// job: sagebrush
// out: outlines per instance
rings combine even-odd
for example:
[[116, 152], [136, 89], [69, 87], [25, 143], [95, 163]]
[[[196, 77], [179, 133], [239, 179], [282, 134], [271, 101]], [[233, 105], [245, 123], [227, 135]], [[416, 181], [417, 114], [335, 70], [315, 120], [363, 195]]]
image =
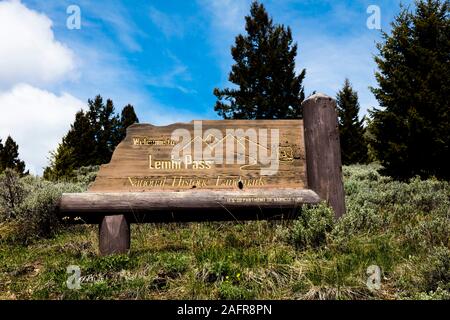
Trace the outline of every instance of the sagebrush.
[[[331, 209], [324, 204], [303, 208], [297, 220], [205, 223], [142, 224], [132, 225], [132, 248], [129, 254], [107, 257], [98, 257], [98, 226], [45, 229], [54, 223], [54, 204], [61, 192], [77, 192], [85, 190], [94, 173], [88, 169], [86, 173], [90, 178], [84, 179], [82, 171], [76, 182], [51, 183], [35, 177], [15, 179], [26, 192], [16, 215], [37, 222], [27, 226], [31, 239], [23, 247], [23, 242], [7, 240], [7, 234], [17, 234], [11, 226], [21, 219], [14, 218], [0, 224], [0, 298], [43, 299], [375, 299], [450, 299], [449, 201], [450, 187], [448, 182], [433, 179], [423, 180], [415, 178], [407, 182], [399, 182], [380, 175], [378, 165], [344, 166], [347, 214], [338, 221], [334, 220]], [[66, 268], [70, 265], [79, 265], [82, 271], [83, 279], [80, 290], [69, 290], [66, 285], [67, 275]], [[377, 265], [381, 271], [381, 286], [379, 290], [370, 290], [366, 284], [368, 278], [367, 267]]]

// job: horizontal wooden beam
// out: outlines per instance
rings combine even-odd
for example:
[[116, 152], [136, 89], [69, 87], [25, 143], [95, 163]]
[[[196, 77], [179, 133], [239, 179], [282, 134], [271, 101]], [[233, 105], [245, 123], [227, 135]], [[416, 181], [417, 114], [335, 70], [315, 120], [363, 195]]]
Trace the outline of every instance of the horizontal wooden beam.
[[151, 192], [129, 193], [75, 193], [63, 194], [59, 206], [59, 211], [62, 217], [80, 217], [80, 222], [99, 223], [103, 216], [125, 214], [130, 222], [207, 221], [266, 219], [293, 215], [302, 204], [315, 204], [320, 202], [320, 198], [314, 191], [307, 189], [254, 189], [241, 192], [235, 191], [221, 191], [201, 190], [178, 192]]

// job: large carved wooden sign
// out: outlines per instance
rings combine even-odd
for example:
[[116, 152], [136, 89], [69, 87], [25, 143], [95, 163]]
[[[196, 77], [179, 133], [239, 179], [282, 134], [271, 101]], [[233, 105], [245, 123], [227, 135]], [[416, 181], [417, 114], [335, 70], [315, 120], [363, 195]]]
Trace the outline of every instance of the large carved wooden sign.
[[99, 245], [101, 254], [122, 253], [130, 249], [130, 223], [155, 222], [205, 221], [265, 219], [296, 216], [302, 204], [315, 204], [323, 200], [331, 205], [337, 218], [345, 213], [344, 191], [342, 179], [339, 136], [335, 100], [322, 94], [315, 94], [302, 103], [304, 120], [247, 120], [195, 121], [164, 126], [155, 126], [148, 124], [136, 124], [128, 127], [126, 137], [116, 148], [109, 164], [102, 165], [94, 183], [86, 193], [64, 194], [61, 199], [59, 209], [61, 217], [100, 225]]
[[234, 190], [292, 188], [306, 188], [306, 167], [303, 120], [224, 120], [222, 121], [193, 121], [189, 123], [179, 123], [166, 126], [155, 126], [148, 124], [135, 124], [128, 128], [126, 137], [116, 148], [109, 164], [102, 165], [94, 184], [90, 188], [89, 192], [135, 192], [203, 190]]

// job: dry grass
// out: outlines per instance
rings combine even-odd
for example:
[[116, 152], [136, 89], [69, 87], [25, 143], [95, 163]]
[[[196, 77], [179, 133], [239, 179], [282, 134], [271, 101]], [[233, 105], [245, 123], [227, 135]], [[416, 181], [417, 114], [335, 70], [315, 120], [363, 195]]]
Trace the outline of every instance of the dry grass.
[[[373, 167], [357, 166], [345, 169], [348, 211], [347, 216], [329, 230], [321, 229], [321, 221], [313, 220], [295, 223], [288, 221], [269, 222], [261, 221], [238, 223], [144, 224], [132, 225], [132, 249], [129, 254], [107, 257], [98, 257], [98, 226], [75, 226], [61, 231], [50, 239], [38, 239], [26, 246], [14, 241], [15, 224], [11, 222], [0, 224], [0, 299], [406, 299], [449, 299], [450, 282], [447, 268], [450, 255], [448, 235], [450, 190], [447, 183], [431, 181], [413, 181], [409, 184], [401, 184], [379, 176]], [[382, 271], [381, 290], [371, 291], [366, 286], [367, 277], [366, 269], [371, 264], [379, 265]], [[80, 291], [67, 289], [66, 281], [69, 276], [66, 271], [68, 265], [80, 265], [83, 280]], [[322, 239], [320, 243], [310, 242], [300, 234], [305, 230], [315, 239]], [[317, 208], [309, 212], [314, 219], [327, 211]]]

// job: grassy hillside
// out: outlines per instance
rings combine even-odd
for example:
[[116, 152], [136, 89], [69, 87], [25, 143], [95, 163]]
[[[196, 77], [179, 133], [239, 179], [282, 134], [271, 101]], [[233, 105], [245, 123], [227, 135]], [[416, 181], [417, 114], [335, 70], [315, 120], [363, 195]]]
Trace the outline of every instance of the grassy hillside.
[[[55, 218], [54, 205], [61, 193], [85, 190], [94, 173], [81, 171], [76, 182], [55, 184], [31, 177], [20, 178], [2, 176], [0, 190], [0, 214], [3, 221], [0, 225], [0, 299], [269, 299], [450, 299], [450, 183], [440, 181], [414, 179], [406, 184], [378, 175], [376, 166], [352, 166], [344, 168], [347, 208], [348, 214], [338, 222], [333, 221], [331, 210], [324, 205], [313, 208], [304, 208], [299, 220], [270, 222], [163, 224], [132, 225], [132, 251], [128, 254], [100, 258], [97, 254], [97, 226], [62, 226]], [[65, 282], [69, 275], [66, 271], [69, 265], [80, 266], [82, 279], [81, 290], [69, 290]], [[368, 278], [367, 269], [371, 264], [381, 267], [381, 289], [370, 291], [366, 284]]]

